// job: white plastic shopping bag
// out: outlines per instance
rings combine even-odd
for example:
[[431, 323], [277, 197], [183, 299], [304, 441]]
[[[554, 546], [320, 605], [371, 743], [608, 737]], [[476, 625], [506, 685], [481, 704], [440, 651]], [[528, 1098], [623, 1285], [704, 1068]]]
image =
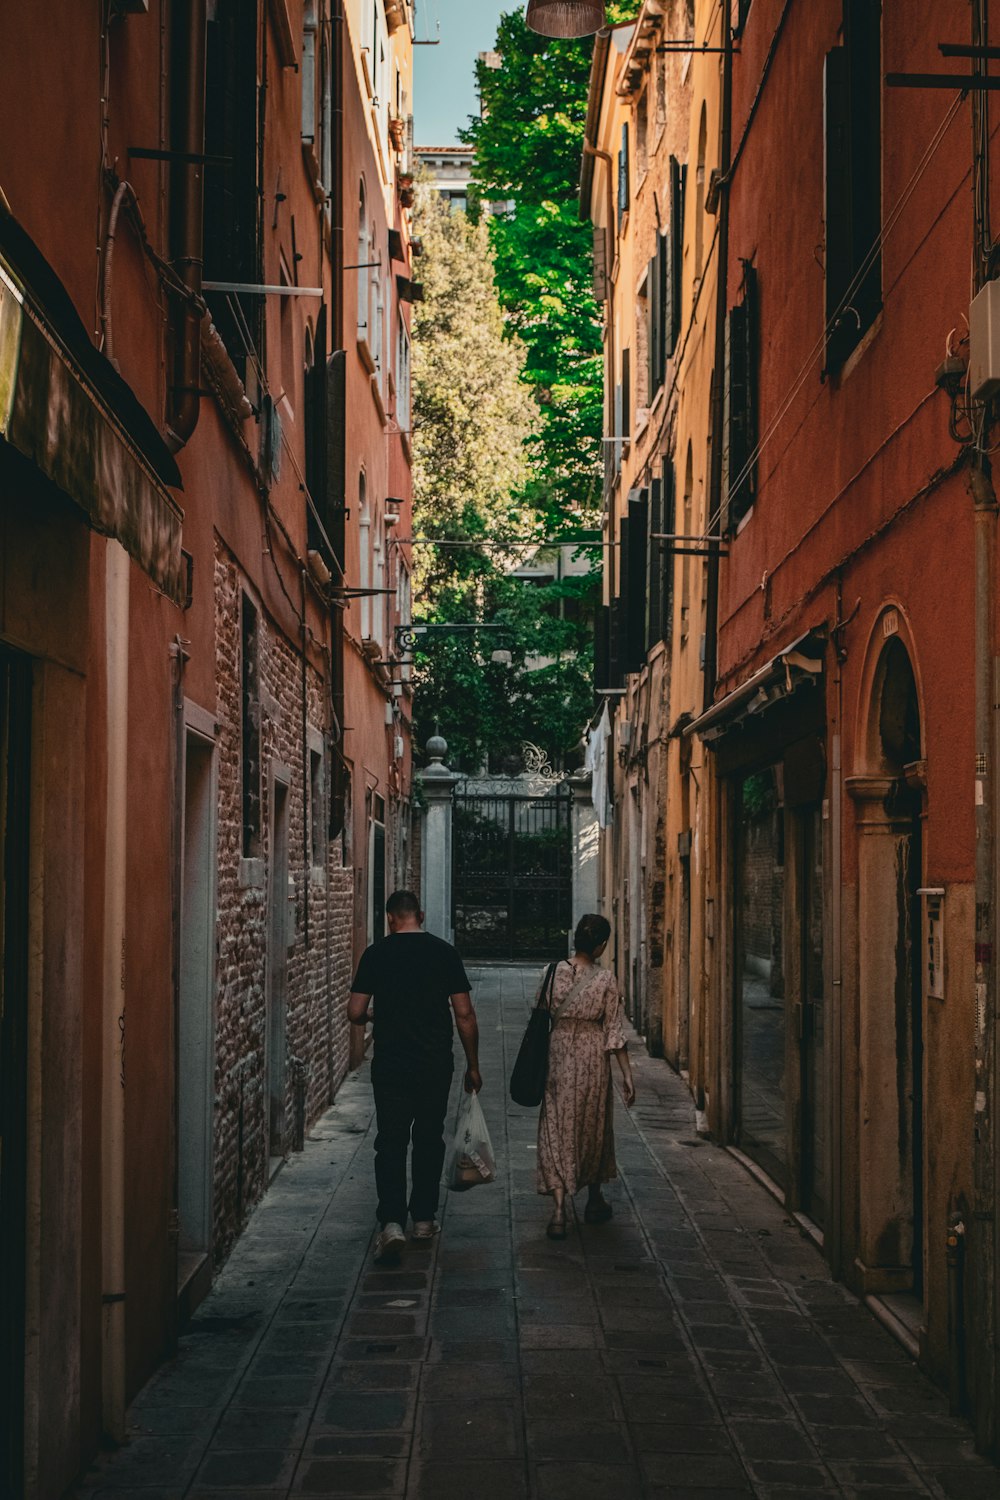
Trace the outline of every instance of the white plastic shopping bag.
[[476, 1185], [493, 1181], [496, 1175], [495, 1157], [480, 1103], [475, 1093], [464, 1093], [459, 1107], [456, 1132], [448, 1176], [448, 1186], [455, 1191], [465, 1191]]

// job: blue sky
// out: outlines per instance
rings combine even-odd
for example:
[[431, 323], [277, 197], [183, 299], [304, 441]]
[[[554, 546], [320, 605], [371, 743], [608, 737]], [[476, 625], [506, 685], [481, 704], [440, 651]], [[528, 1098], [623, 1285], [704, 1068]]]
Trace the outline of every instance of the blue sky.
[[474, 66], [478, 52], [492, 50], [500, 13], [515, 8], [516, 0], [417, 0], [417, 40], [440, 40], [439, 46], [419, 46], [415, 50], [414, 106], [416, 143], [424, 145], [448, 145], [457, 143], [457, 132], [478, 109], [474, 77]]

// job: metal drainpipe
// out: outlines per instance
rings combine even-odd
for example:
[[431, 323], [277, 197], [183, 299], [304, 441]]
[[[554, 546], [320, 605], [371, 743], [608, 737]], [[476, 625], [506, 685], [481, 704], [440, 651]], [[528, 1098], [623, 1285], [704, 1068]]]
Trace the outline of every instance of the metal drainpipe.
[[956, 1416], [964, 1412], [966, 1399], [965, 1378], [964, 1262], [965, 1225], [960, 1214], [952, 1214], [949, 1218], [946, 1241], [947, 1291], [949, 1350], [949, 1402], [951, 1415]]
[[[712, 449], [710, 475], [710, 513], [707, 531], [710, 538], [721, 535], [723, 434], [726, 315], [728, 310], [729, 210], [731, 151], [732, 83], [732, 51], [731, 0], [723, 0], [721, 18], [724, 47], [720, 131], [719, 235], [718, 241], [716, 315], [712, 417]], [[717, 682], [719, 557], [717, 549], [710, 547], [707, 562], [706, 595], [706, 622], [703, 707], [706, 711], [712, 706]]]
[[[183, 48], [183, 64], [174, 70], [173, 129], [173, 148], [187, 158], [203, 155], [205, 144], [206, 43], [207, 14], [206, 0], [179, 0], [172, 41], [175, 55]], [[200, 160], [176, 160], [172, 167], [171, 204], [174, 233], [174, 266], [189, 291], [199, 296], [202, 288], [204, 223], [204, 165]], [[193, 434], [200, 414], [202, 313], [186, 304], [175, 322], [173, 380], [168, 399], [167, 442], [175, 452], [184, 446]]]
[[[723, 64], [720, 135], [720, 187], [711, 461], [708, 536], [721, 535], [723, 427], [726, 313], [728, 304], [729, 217], [732, 96], [732, 47], [731, 0], [722, 0], [721, 13]], [[715, 1123], [730, 1121], [732, 1090], [724, 1089], [722, 1005], [713, 1008], [711, 989], [720, 996], [725, 986], [721, 960], [727, 951], [719, 927], [729, 904], [721, 899], [724, 858], [723, 805], [717, 790], [708, 802], [708, 835], [705, 845], [711, 852], [708, 882], [714, 884], [714, 919], [711, 938], [706, 941], [702, 967], [706, 976], [704, 1020], [700, 1029], [702, 1061], [699, 1067], [699, 1082], [708, 1088], [712, 1103], [711, 1110]], [[710, 547], [707, 562], [703, 709], [713, 705], [717, 679], [719, 564], [718, 550]]]
[[119, 1444], [125, 1437], [126, 1383], [125, 1148], [126, 891], [128, 771], [129, 617], [130, 560], [121, 544], [110, 538], [105, 545], [106, 779], [102, 1014], [101, 1207], [102, 1299], [102, 1421], [105, 1432]]
[[[994, 637], [994, 578], [998, 506], [988, 456], [974, 451], [969, 481], [974, 530], [975, 663], [975, 973], [977, 1012], [975, 1069], [974, 1178], [971, 1303], [977, 1310], [975, 1421], [978, 1445], [991, 1450], [997, 1442], [997, 1268], [996, 1221], [998, 1155], [994, 1139], [1000, 1030], [995, 1022], [996, 984], [994, 953], [996, 927], [995, 806], [997, 667]], [[989, 182], [989, 135], [985, 93], [974, 90], [971, 97], [974, 178]], [[988, 280], [991, 236], [987, 207], [980, 194], [974, 193], [974, 287], [977, 292]], [[974, 0], [972, 7], [972, 41], [975, 49], [988, 45], [987, 0]], [[982, 54], [971, 63], [974, 76], [987, 73], [988, 67]]]

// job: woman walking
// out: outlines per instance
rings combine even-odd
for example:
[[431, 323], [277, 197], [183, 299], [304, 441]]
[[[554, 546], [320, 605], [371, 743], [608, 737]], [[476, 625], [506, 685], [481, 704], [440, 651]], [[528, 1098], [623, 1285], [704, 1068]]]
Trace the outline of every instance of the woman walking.
[[597, 964], [610, 938], [611, 926], [601, 914], [583, 915], [575, 931], [573, 958], [556, 965], [549, 1002], [554, 1019], [550, 1042], [548, 1075], [539, 1120], [537, 1166], [537, 1191], [554, 1199], [554, 1210], [546, 1233], [551, 1240], [566, 1239], [566, 1198], [586, 1185], [589, 1199], [583, 1216], [588, 1223], [603, 1223], [612, 1217], [612, 1209], [601, 1193], [601, 1185], [617, 1176], [613, 1129], [613, 1097], [610, 1057], [613, 1053], [622, 1074], [623, 1097], [628, 1108], [634, 1101], [635, 1089], [623, 1032], [623, 1010], [614, 974]]

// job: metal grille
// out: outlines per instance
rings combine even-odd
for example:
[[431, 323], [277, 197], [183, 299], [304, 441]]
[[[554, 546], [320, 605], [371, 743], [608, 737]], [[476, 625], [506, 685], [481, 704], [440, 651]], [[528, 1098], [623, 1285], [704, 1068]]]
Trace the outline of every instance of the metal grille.
[[541, 794], [455, 790], [453, 870], [453, 918], [457, 945], [466, 957], [513, 961], [546, 959], [564, 955], [572, 916], [571, 821], [572, 792], [567, 784], [555, 783]]

